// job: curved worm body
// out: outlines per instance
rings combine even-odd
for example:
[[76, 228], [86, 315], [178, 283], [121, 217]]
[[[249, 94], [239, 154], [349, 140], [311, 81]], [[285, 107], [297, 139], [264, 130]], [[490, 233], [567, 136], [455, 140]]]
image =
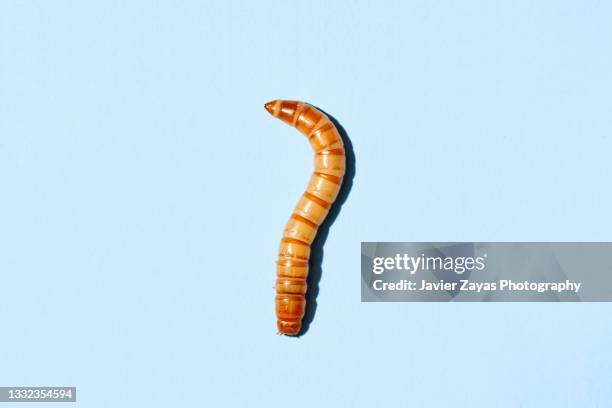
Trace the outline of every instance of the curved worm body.
[[275, 309], [276, 307], [278, 333], [288, 335], [298, 335], [301, 329], [301, 321], [305, 313], [307, 284], [306, 280], [309, 266], [310, 248], [319, 227], [327, 215], [339, 192], [345, 172], [345, 151], [341, 136], [335, 126], [326, 115], [314, 107], [303, 102], [275, 100], [265, 104], [265, 109], [275, 117], [294, 127], [307, 137], [315, 153], [314, 172], [304, 193], [298, 202], [285, 228], [278, 252]]

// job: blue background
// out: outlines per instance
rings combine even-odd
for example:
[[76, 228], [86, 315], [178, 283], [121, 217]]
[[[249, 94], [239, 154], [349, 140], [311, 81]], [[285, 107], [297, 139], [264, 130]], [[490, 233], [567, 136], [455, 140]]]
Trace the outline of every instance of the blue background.
[[[80, 407], [177, 406], [420, 406], [521, 407], [611, 406], [612, 332], [610, 304], [360, 304], [360, 241], [612, 241], [610, 177], [612, 68], [610, 49], [612, 6], [604, 1], [332, 2], [134, 2], [22, 1], [1, 3], [0, 16], [0, 385], [76, 385]], [[273, 308], [274, 261], [282, 229], [310, 175], [313, 155], [302, 135], [266, 114], [262, 103], [277, 98], [306, 100], [333, 114], [348, 132], [357, 159], [354, 186], [326, 241], [317, 313], [306, 335], [298, 339], [276, 336]]]

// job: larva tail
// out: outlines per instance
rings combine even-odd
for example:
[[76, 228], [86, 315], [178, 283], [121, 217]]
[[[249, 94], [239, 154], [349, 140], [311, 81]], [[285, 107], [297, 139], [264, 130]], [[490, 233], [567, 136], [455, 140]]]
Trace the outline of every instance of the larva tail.
[[311, 105], [297, 101], [274, 100], [265, 104], [266, 110], [275, 117], [296, 128], [308, 138], [315, 153], [315, 170], [311, 178], [306, 191], [302, 196], [288, 222], [280, 246], [277, 264], [276, 303], [277, 326], [279, 333], [289, 335], [298, 335], [301, 329], [301, 321], [305, 313], [308, 267], [310, 256], [310, 247], [315, 237], [318, 228], [325, 218], [340, 189], [345, 171], [345, 154], [342, 140], [335, 126], [326, 115]]

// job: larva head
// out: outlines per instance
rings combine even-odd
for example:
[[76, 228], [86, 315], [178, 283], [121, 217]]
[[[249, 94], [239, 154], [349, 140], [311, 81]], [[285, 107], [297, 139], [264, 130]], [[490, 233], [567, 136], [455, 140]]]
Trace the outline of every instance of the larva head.
[[297, 112], [303, 103], [298, 101], [274, 100], [269, 102], [264, 105], [267, 111], [275, 117], [276, 117], [288, 124], [294, 126], [294, 120]]
[[288, 336], [298, 336], [300, 332], [301, 328], [301, 321], [293, 322], [278, 320], [277, 325], [278, 333]]

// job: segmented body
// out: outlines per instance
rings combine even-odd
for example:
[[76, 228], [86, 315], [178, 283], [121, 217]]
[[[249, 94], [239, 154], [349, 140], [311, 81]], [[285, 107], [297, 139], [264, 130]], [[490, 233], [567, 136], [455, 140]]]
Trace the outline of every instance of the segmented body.
[[327, 215], [339, 192], [345, 172], [345, 151], [341, 136], [335, 126], [326, 115], [314, 107], [303, 102], [274, 100], [264, 106], [272, 115], [293, 126], [308, 138], [315, 153], [314, 172], [303, 195], [298, 202], [285, 228], [278, 255], [275, 305], [277, 318], [277, 325], [279, 333], [287, 335], [296, 335], [300, 332], [306, 305], [307, 280], [311, 246], [319, 227]]

